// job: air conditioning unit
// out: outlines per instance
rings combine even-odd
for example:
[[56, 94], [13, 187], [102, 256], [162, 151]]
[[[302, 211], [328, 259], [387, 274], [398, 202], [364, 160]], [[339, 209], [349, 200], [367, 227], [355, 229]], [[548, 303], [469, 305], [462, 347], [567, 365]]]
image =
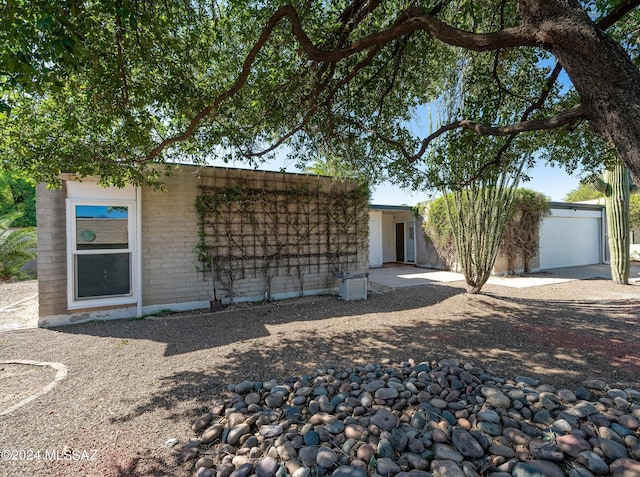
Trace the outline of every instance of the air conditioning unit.
[[367, 277], [360, 274], [354, 274], [347, 272], [335, 275], [339, 281], [339, 296], [346, 301], [367, 299], [367, 292], [368, 288], [367, 283]]

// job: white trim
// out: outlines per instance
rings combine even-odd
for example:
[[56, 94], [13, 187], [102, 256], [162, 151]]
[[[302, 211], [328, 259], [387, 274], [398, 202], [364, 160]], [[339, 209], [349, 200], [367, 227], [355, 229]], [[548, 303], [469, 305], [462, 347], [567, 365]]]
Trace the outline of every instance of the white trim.
[[142, 187], [136, 187], [136, 234], [135, 249], [137, 253], [137, 260], [135, 261], [134, 286], [134, 296], [137, 302], [137, 317], [143, 317], [142, 288], [142, 272], [143, 268], [142, 245]]
[[[133, 304], [139, 302], [140, 292], [140, 283], [138, 262], [138, 240], [136, 235], [139, 227], [136, 201], [129, 199], [87, 199], [74, 197], [66, 199], [67, 260], [67, 309], [72, 310]], [[131, 293], [125, 296], [121, 296], [76, 300], [75, 295], [76, 280], [75, 275], [75, 256], [80, 255], [96, 254], [94, 250], [87, 251], [81, 250], [76, 250], [75, 245], [76, 230], [75, 209], [76, 205], [99, 206], [128, 206], [128, 248], [119, 250], [118, 253], [131, 253], [130, 267]], [[82, 184], [91, 187], [99, 194], [105, 189], [94, 184]]]

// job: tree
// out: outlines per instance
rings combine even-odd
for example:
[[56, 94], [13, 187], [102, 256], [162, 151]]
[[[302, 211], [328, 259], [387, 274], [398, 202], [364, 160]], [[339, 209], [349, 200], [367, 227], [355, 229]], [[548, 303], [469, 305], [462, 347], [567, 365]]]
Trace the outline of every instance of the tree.
[[0, 170], [0, 216], [14, 212], [18, 212], [21, 216], [13, 222], [13, 226], [18, 227], [32, 227], [36, 225], [35, 194], [35, 187], [32, 181], [18, 174]]
[[602, 193], [595, 189], [592, 184], [588, 181], [581, 181], [577, 188], [572, 190], [566, 194], [564, 200], [568, 202], [582, 202], [592, 200], [599, 199], [603, 197]]
[[[583, 154], [613, 146], [636, 179], [640, 178], [640, 74], [638, 70], [638, 0], [579, 4], [577, 0], [517, 0], [469, 2], [406, 2], [402, 1], [298, 2], [276, 8], [262, 2], [107, 0], [87, 3], [14, 0], [0, 5], [0, 62], [2, 97], [0, 104], [0, 162], [51, 182], [61, 170], [100, 175], [105, 183], [154, 182], [162, 173], [151, 167], [178, 156], [205, 159], [207, 155], [241, 156], [257, 162], [286, 142], [295, 156], [322, 145], [353, 167], [377, 179], [385, 175], [417, 188], [438, 178], [428, 147], [436, 139], [467, 141], [470, 132], [495, 137], [495, 153], [487, 157], [478, 172], [506, 167], [505, 150], [543, 151], [573, 168], [580, 154], [597, 162], [599, 154]], [[473, 95], [484, 103], [459, 109], [457, 117], [442, 123], [436, 120], [426, 136], [415, 134], [407, 124], [423, 108], [448, 98], [452, 75], [467, 74], [479, 88]], [[557, 80], [565, 70], [572, 87], [562, 88]]]

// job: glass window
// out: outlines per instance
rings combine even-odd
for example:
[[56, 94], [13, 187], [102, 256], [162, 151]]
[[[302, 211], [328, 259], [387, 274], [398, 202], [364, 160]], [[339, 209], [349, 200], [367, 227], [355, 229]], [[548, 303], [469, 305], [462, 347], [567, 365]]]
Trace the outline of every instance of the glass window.
[[70, 306], [78, 307], [85, 306], [97, 306], [111, 304], [117, 299], [120, 304], [133, 298], [132, 250], [134, 222], [133, 218], [135, 207], [126, 203], [108, 202], [101, 204], [82, 203], [78, 200], [73, 200], [70, 205], [70, 263], [71, 282], [73, 287], [70, 291]]
[[76, 232], [76, 250], [121, 249], [127, 249], [129, 245], [128, 242], [128, 206], [98, 206], [76, 205], [75, 210]]

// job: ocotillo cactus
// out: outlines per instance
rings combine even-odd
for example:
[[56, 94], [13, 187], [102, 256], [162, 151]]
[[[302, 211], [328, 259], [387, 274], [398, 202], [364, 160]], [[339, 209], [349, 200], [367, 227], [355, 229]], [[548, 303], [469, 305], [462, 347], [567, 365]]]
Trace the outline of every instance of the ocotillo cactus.
[[630, 237], [629, 214], [630, 179], [628, 170], [620, 162], [613, 166], [606, 169], [602, 178], [594, 178], [593, 185], [598, 191], [603, 193], [605, 197], [605, 203], [607, 223], [608, 240], [611, 257], [610, 261], [612, 278], [616, 282], [622, 284], [628, 284], [630, 265]]

